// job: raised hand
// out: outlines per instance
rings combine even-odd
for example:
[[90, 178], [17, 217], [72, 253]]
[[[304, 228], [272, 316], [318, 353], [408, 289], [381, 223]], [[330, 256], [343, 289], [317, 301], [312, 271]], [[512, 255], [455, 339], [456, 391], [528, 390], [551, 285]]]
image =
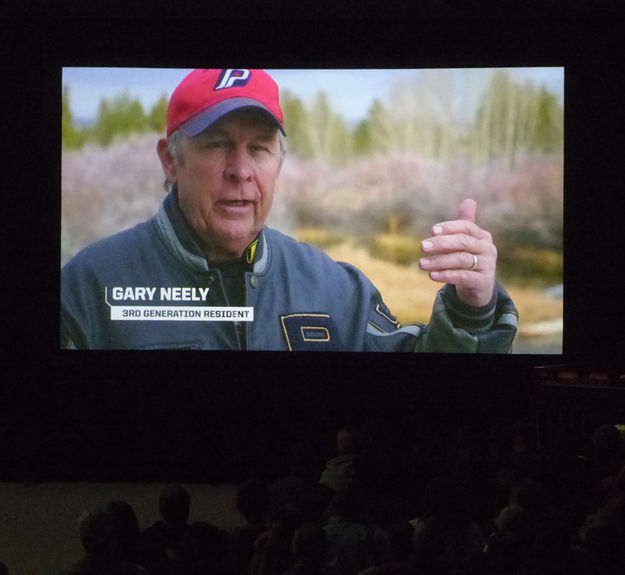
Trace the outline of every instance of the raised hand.
[[492, 298], [495, 282], [497, 251], [490, 233], [475, 224], [477, 204], [473, 199], [465, 199], [460, 205], [456, 219], [435, 224], [432, 229], [432, 237], [425, 239], [422, 243], [422, 250], [427, 256], [419, 260], [419, 268], [428, 272], [431, 279], [438, 282], [454, 284], [459, 298], [466, 304], [477, 307], [487, 305]]

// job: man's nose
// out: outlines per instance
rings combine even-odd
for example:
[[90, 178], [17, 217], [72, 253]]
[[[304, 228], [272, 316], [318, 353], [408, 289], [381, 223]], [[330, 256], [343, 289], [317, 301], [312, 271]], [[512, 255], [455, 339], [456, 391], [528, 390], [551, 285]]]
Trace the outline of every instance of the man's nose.
[[225, 178], [231, 181], [251, 181], [253, 175], [252, 160], [247, 150], [242, 146], [238, 146], [231, 149], [227, 155], [225, 171], [224, 174]]

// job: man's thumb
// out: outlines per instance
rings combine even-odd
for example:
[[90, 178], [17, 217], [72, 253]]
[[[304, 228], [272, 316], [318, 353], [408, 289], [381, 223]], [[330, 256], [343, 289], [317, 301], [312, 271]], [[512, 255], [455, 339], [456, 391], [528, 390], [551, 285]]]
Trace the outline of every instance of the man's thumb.
[[475, 200], [467, 198], [468, 199], [463, 200], [459, 207], [458, 212], [457, 219], [466, 220], [473, 222], [475, 222], [476, 211], [477, 209], [477, 204]]

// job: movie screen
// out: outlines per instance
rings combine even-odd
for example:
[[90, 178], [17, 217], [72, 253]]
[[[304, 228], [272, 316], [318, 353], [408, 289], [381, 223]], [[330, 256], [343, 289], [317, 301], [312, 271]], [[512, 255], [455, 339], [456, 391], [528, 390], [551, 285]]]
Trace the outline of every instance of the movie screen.
[[[61, 349], [167, 349], [301, 351], [356, 351], [562, 354], [563, 332], [564, 67], [428, 69], [284, 69], [258, 70], [216, 70], [197, 78], [190, 69], [65, 67], [62, 73]], [[167, 110], [173, 92], [178, 91], [175, 110]], [[172, 147], [173, 132], [184, 132]]]

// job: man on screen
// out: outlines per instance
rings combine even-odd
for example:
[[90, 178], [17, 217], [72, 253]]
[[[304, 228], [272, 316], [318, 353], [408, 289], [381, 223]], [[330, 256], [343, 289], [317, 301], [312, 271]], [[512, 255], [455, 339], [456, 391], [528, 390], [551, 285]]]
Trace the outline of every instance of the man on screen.
[[86, 247], [63, 268], [61, 294], [61, 347], [84, 349], [233, 349], [266, 350], [472, 352], [509, 353], [516, 330], [516, 308], [495, 278], [497, 252], [490, 234], [475, 224], [476, 203], [468, 198], [459, 206], [457, 219], [436, 224], [422, 246], [425, 256], [418, 265], [444, 286], [437, 294], [429, 324], [399, 325], [377, 290], [363, 273], [349, 264], [336, 262], [320, 251], [265, 226], [285, 153], [285, 131], [276, 82], [261, 69], [194, 70], [178, 85], [169, 102], [166, 138], [160, 139], [156, 149], [165, 174], [168, 193], [158, 213], [148, 221]]

